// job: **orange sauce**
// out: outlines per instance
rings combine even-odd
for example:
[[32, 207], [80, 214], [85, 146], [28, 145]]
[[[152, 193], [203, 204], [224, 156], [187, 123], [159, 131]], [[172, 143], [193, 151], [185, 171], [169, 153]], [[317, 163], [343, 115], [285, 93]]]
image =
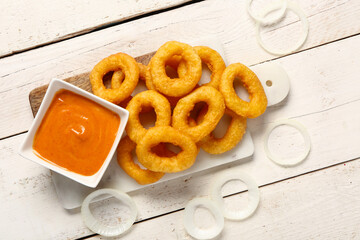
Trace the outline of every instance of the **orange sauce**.
[[106, 158], [114, 142], [120, 123], [120, 118], [117, 114], [90, 100], [67, 90], [60, 90], [55, 95], [35, 135], [33, 143], [33, 151], [41, 158], [53, 164], [68, 170], [82, 175], [89, 176], [93, 175], [100, 169]]

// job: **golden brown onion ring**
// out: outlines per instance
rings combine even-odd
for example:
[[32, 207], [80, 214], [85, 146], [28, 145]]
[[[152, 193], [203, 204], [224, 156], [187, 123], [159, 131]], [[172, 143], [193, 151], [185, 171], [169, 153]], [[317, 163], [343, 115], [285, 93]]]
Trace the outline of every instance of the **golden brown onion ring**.
[[142, 126], [139, 118], [139, 114], [143, 108], [152, 107], [154, 108], [157, 117], [156, 119], [155, 126], [166, 126], [170, 125], [171, 121], [171, 109], [169, 101], [163, 96], [159, 93], [152, 90], [141, 92], [134, 96], [128, 104], [126, 109], [129, 111], [129, 117], [128, 122], [126, 127], [126, 131], [129, 136], [131, 140], [138, 144], [145, 134], [147, 130]]
[[[93, 69], [90, 74], [90, 81], [92, 86], [92, 90], [94, 94], [113, 103], [117, 104], [121, 102], [131, 95], [136, 86], [138, 82], [139, 76], [139, 68], [135, 60], [130, 56], [124, 53], [118, 53], [110, 56], [100, 61]], [[125, 76], [124, 80], [119, 88], [114, 88], [108, 89], [104, 86], [103, 79], [105, 74], [112, 71], [117, 72], [115, 71], [121, 70]]]
[[[168, 96], [178, 97], [183, 96], [188, 93], [192, 91], [200, 79], [202, 70], [200, 57], [196, 54], [195, 50], [189, 45], [182, 43], [174, 41], [169, 41], [160, 47], [150, 61], [150, 65], [151, 79], [154, 86], [158, 91]], [[187, 71], [185, 76], [181, 76], [178, 78], [171, 79], [166, 73], [166, 68], [165, 70], [166, 63], [171, 57], [176, 55], [180, 55], [183, 62], [185, 62]]]
[[[211, 133], [200, 140], [198, 144], [201, 148], [208, 153], [213, 154], [220, 154], [228, 151], [234, 148], [241, 140], [246, 130], [246, 118], [243, 117], [236, 114], [230, 110], [226, 109], [225, 114], [231, 116], [231, 121], [224, 136], [221, 138], [217, 138], [213, 136], [213, 133]], [[203, 121], [206, 111], [203, 110], [199, 113], [197, 121], [199, 122]]]
[[142, 169], [139, 165], [134, 162], [132, 155], [132, 151], [136, 148], [136, 144], [126, 135], [120, 142], [117, 148], [117, 161], [120, 167], [132, 178], [138, 183], [142, 185], [153, 183], [157, 181], [163, 177], [164, 173], [156, 172], [146, 169]]
[[[219, 91], [212, 87], [207, 86], [203, 86], [198, 88], [191, 93], [184, 97], [179, 100], [173, 111], [172, 126], [178, 129], [188, 135], [196, 142], [200, 141], [204, 137], [211, 133], [213, 131], [223, 115], [225, 110], [225, 106], [224, 99], [222, 95]], [[204, 120], [196, 126], [194, 127], [189, 126], [188, 120], [191, 111], [197, 102], [203, 102], [207, 103], [208, 107], [208, 111], [204, 117]]]
[[[139, 162], [145, 167], [153, 171], [169, 173], [182, 171], [191, 167], [195, 161], [197, 154], [197, 147], [194, 141], [189, 137], [178, 130], [172, 127], [168, 126], [161, 126], [148, 129], [145, 135], [139, 143], [136, 148], [136, 153], [138, 157]], [[162, 157], [153, 152], [151, 149], [161, 143], [171, 143], [179, 147], [183, 150], [174, 156], [168, 157]]]
[[[172, 68], [173, 71], [177, 71], [179, 65], [181, 60], [181, 56], [177, 55], [175, 55], [171, 57], [165, 62], [165, 71], [168, 67]], [[148, 72], [145, 79], [146, 85], [149, 90], [157, 90], [154, 84], [153, 83], [151, 78], [150, 67], [146, 67], [148, 68], [146, 69]], [[151, 59], [148, 65], [149, 66], [151, 66]], [[185, 73], [186, 75], [186, 71], [185, 69]]]
[[[125, 76], [123, 72], [119, 70], [119, 71], [114, 72], [111, 79], [111, 88], [120, 88], [121, 85], [123, 80], [124, 80]], [[146, 80], [147, 75], [146, 77], [147, 66], [143, 65], [143, 64], [138, 62], [139, 72], [139, 80], [147, 81]]]
[[[146, 70], [146, 75], [145, 82], [146, 86], [149, 90], [153, 90], [157, 91], [157, 90], [154, 84], [153, 84], [149, 68], [149, 66]], [[169, 62], [166, 63], [172, 68], [177, 69], [178, 64], [181, 59], [179, 56], [172, 56], [174, 57], [170, 58]], [[175, 107], [178, 101], [181, 97], [173, 97], [163, 94], [168, 100], [170, 103], [171, 107]], [[151, 61], [149, 64], [150, 65]]]
[[[220, 82], [222, 74], [226, 67], [225, 63], [220, 54], [216, 51], [208, 47], [204, 46], [198, 46], [194, 47], [195, 52], [196, 51], [200, 58], [203, 63], [205, 63], [211, 72], [210, 82], [202, 85], [209, 86], [211, 86], [217, 89], [218, 89]], [[181, 75], [185, 75], [187, 70], [186, 67], [185, 62], [181, 61], [179, 65], [178, 70], [178, 74]]]
[[148, 68], [147, 66], [142, 64], [143, 63], [138, 63], [139, 71], [140, 71], [139, 74], [139, 80], [141, 80], [146, 82], [146, 79], [149, 77], [150, 73], [148, 72]]
[[119, 71], [115, 71], [112, 76], [111, 81], [111, 87], [112, 89], [119, 88], [120, 88], [121, 85], [125, 77], [124, 73], [120, 70]]
[[[219, 88], [225, 99], [226, 106], [237, 114], [246, 118], [254, 118], [260, 115], [265, 112], [267, 105], [267, 98], [264, 91], [263, 87], [260, 81], [254, 72], [244, 65], [239, 63], [235, 63], [228, 66], [224, 71], [221, 80]], [[249, 94], [250, 103], [239, 98], [234, 89], [233, 84], [236, 77], [240, 79]]]

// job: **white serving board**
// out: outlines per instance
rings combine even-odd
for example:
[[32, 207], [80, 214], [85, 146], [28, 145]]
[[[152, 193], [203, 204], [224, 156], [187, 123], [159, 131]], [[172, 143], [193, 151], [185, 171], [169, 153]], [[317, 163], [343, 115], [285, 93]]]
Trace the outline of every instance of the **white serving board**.
[[[126, 174], [118, 165], [115, 154], [110, 164], [97, 188], [90, 188], [78, 183], [55, 172], [52, 172], [52, 177], [59, 200], [65, 209], [72, 209], [80, 207], [84, 198], [94, 190], [102, 188], [114, 188], [128, 193], [159, 183], [200, 172], [226, 164], [237, 161], [243, 160], [252, 156], [254, 152], [254, 145], [250, 133], [246, 132], [241, 141], [235, 148], [225, 153], [218, 155], [212, 155], [200, 150], [195, 163], [192, 167], [182, 172], [165, 174], [164, 177], [155, 183], [147, 185], [140, 185]], [[208, 46], [219, 52], [227, 65], [226, 58], [222, 45], [217, 39], [202, 39], [190, 44], [194, 46], [201, 45]], [[200, 83], [208, 82], [210, 75], [209, 71], [204, 71]], [[224, 131], [227, 129], [225, 125], [222, 129], [223, 120], [219, 124], [219, 128]], [[272, 92], [265, 89], [268, 98], [271, 97]], [[260, 79], [263, 84], [264, 88], [266, 88], [265, 82], [269, 79]], [[136, 93], [142, 90], [137, 89], [135, 92]], [[244, 93], [238, 92], [240, 96]], [[273, 88], [277, 86], [276, 85], [271, 87]], [[137, 161], [136, 156], [135, 157], [135, 161]]]

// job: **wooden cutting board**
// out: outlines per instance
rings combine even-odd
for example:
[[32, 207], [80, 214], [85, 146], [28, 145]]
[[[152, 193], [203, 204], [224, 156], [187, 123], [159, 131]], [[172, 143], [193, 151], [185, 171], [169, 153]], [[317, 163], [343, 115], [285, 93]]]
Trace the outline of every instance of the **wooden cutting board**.
[[[48, 85], [44, 85], [44, 86], [39, 87], [32, 90], [29, 94], [29, 98], [30, 104], [34, 118], [37, 113], [45, 94], [48, 87]], [[90, 72], [88, 72], [77, 75], [64, 79], [64, 81], [68, 82], [74, 85], [87, 91], [92, 93], [91, 86], [89, 78]], [[151, 58], [155, 53], [156, 52], [152, 52], [135, 58], [136, 61], [146, 65], [148, 64]]]

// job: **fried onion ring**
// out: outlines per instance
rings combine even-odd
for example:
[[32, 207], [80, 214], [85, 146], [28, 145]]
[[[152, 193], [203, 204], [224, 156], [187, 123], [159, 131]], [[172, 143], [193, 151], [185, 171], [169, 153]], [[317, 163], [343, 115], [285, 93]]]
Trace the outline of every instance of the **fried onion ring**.
[[[202, 63], [205, 63], [211, 72], [210, 82], [202, 85], [209, 86], [211, 86], [217, 89], [218, 89], [220, 82], [222, 74], [226, 67], [225, 63], [220, 54], [216, 51], [208, 47], [204, 46], [198, 46], [194, 47], [194, 49], [197, 53], [201, 59]], [[185, 75], [187, 70], [186, 66], [184, 61], [181, 61], [178, 68], [178, 74], [181, 75]]]
[[[181, 97], [171, 97], [164, 95], [170, 103], [171, 107], [175, 107], [177, 103]], [[149, 90], [153, 90], [157, 91], [156, 90], [151, 80], [151, 77], [148, 77], [146, 81], [146, 85]]]
[[[119, 71], [114, 72], [111, 79], [111, 88], [120, 88], [121, 85], [123, 80], [124, 80], [125, 76], [123, 72], [119, 70]], [[138, 62], [139, 72], [139, 80], [147, 81], [146, 80], [147, 75], [146, 77], [147, 66], [143, 65], [143, 64]]]
[[125, 77], [124, 73], [120, 70], [115, 72], [114, 72], [111, 79], [111, 87], [112, 89], [119, 88], [120, 88], [121, 84], [123, 81]]
[[[151, 75], [150, 73], [149, 66], [146, 70], [146, 75], [145, 82], [146, 86], [149, 90], [153, 90], [157, 91], [157, 90], [152, 81]], [[171, 68], [176, 69], [180, 61], [180, 60], [179, 56], [172, 56], [174, 57], [170, 58], [169, 62], [167, 62]], [[181, 97], [173, 97], [165, 95], [164, 95], [168, 100], [170, 103], [171, 107], [175, 107], [177, 103]], [[150, 65], [151, 61], [149, 64]]]
[[[189, 168], [194, 164], [197, 154], [197, 147], [194, 141], [188, 136], [184, 134], [178, 130], [172, 127], [168, 126], [159, 126], [148, 129], [145, 135], [139, 143], [136, 148], [136, 153], [138, 157], [138, 161], [145, 167], [152, 171], [169, 173], [182, 171]], [[152, 148], [161, 143], [171, 143], [179, 147], [183, 150], [174, 156], [168, 157], [162, 157], [151, 151]]]
[[126, 108], [128, 104], [131, 100], [132, 98], [132, 96], [130, 96], [124, 100], [120, 103], [118, 105], [121, 107], [126, 109]]
[[[179, 65], [181, 60], [181, 56], [177, 55], [175, 55], [171, 57], [165, 62], [165, 72], [169, 66], [173, 71], [177, 71]], [[153, 83], [151, 78], [150, 67], [148, 67], [146, 70], [148, 71], [146, 77], [145, 81], [146, 85], [149, 90], [157, 90], [154, 84]], [[151, 66], [151, 59], [148, 65], [148, 66]], [[186, 71], [185, 69], [185, 73], [186, 75]]]
[[[168, 67], [172, 68], [173, 70], [177, 72], [178, 68], [179, 65], [182, 59], [183, 58], [179, 55], [175, 55], [171, 57], [165, 62], [165, 66]], [[183, 76], [178, 75], [181, 77], [183, 77], [186, 73], [186, 70]]]
[[151, 63], [151, 59], [146, 69], [147, 77], [145, 78], [145, 82], [146, 86], [149, 90], [153, 90], [157, 91], [157, 90], [154, 84], [153, 83], [150, 70]]
[[146, 83], [146, 79], [149, 77], [150, 73], [148, 72], [148, 68], [147, 66], [142, 64], [143, 63], [138, 63], [139, 71], [139, 80], [145, 81]]
[[[135, 60], [130, 56], [124, 53], [118, 53], [110, 56], [100, 61], [93, 69], [90, 74], [90, 81], [92, 86], [92, 90], [94, 94], [100, 97], [113, 103], [117, 104], [121, 102], [131, 95], [136, 86], [138, 82], [139, 76], [139, 68]], [[125, 77], [119, 88], [114, 88], [108, 89], [104, 86], [103, 79], [105, 74], [112, 71], [116, 72], [116, 71], [120, 70], [124, 73]]]
[[[213, 133], [211, 133], [200, 140], [198, 144], [202, 149], [208, 153], [213, 154], [220, 154], [228, 151], [234, 148], [241, 140], [246, 130], [246, 118], [243, 117], [236, 114], [230, 110], [226, 108], [225, 114], [231, 117], [231, 121], [225, 134], [222, 138], [217, 138], [213, 136]], [[205, 108], [199, 113], [197, 121], [199, 122], [203, 121], [203, 119], [206, 113]]]
[[[212, 87], [207, 86], [203, 86], [198, 88], [191, 93], [184, 97], [179, 100], [173, 111], [172, 126], [178, 129], [188, 135], [196, 142], [200, 141], [204, 137], [211, 133], [213, 131], [223, 115], [225, 110], [225, 106], [224, 99], [222, 95], [219, 91]], [[204, 117], [204, 120], [196, 126], [193, 127], [189, 126], [189, 122], [188, 120], [191, 111], [197, 102], [203, 102], [207, 103], [208, 107], [208, 111]]]
[[[267, 103], [267, 98], [264, 91], [263, 87], [260, 81], [254, 72], [244, 65], [240, 63], [235, 63], [228, 66], [224, 71], [221, 80], [220, 84], [219, 89], [225, 99], [226, 106], [237, 114], [246, 118], [254, 118], [259, 116], [266, 111]], [[233, 84], [236, 77], [240, 79], [249, 94], [250, 103], [239, 98], [234, 89]]]
[[167, 148], [165, 143], [161, 143], [151, 149], [153, 153], [154, 152], [157, 155], [161, 157], [172, 157], [176, 155], [176, 153], [172, 151]]
[[[189, 45], [182, 43], [174, 41], [169, 41], [160, 47], [151, 60], [150, 63], [151, 80], [157, 90], [162, 93], [168, 96], [177, 97], [183, 96], [188, 93], [191, 92], [196, 85], [199, 81], [201, 77], [202, 70], [201, 65], [201, 61], [200, 57], [196, 54], [195, 50]], [[180, 55], [182, 60], [185, 61], [187, 71], [185, 76], [181, 76], [173, 79], [167, 76], [165, 67], [167, 62], [171, 57], [176, 55]]]
[[120, 167], [132, 178], [138, 183], [142, 185], [149, 184], [156, 182], [164, 176], [164, 173], [156, 172], [146, 169], [142, 169], [139, 165], [134, 162], [132, 155], [132, 151], [136, 148], [136, 144], [126, 135], [120, 142], [117, 148], [117, 161]]
[[150, 106], [154, 108], [156, 115], [156, 119], [155, 126], [166, 126], [170, 125], [171, 121], [171, 109], [170, 104], [166, 98], [159, 93], [153, 90], [149, 90], [147, 91], [141, 92], [134, 96], [129, 103], [126, 108], [129, 112], [129, 117], [128, 122], [126, 127], [126, 131], [129, 136], [131, 140], [138, 144], [142, 138], [143, 138], [147, 131], [141, 124], [139, 117], [139, 113], [142, 112], [142, 109]]

